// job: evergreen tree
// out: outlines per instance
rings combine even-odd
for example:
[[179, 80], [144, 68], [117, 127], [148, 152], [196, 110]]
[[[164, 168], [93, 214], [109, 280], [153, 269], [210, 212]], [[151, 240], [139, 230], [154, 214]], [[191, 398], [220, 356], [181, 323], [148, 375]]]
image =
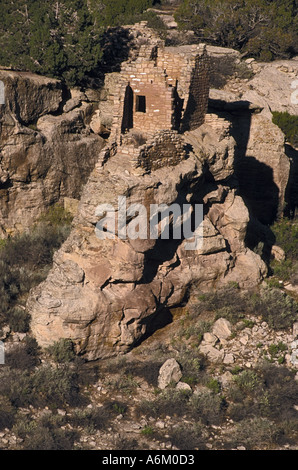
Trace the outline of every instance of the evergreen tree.
[[49, 76], [62, 79], [69, 85], [79, 84], [87, 78], [90, 73], [99, 67], [102, 54], [102, 36], [106, 27], [124, 24], [133, 23], [135, 18], [152, 4], [153, 0], [2, 0], [0, 6], [0, 64], [22, 70], [27, 70]]
[[175, 15], [178, 24], [181, 29], [191, 29], [203, 41], [224, 47], [231, 47], [263, 60], [270, 60], [275, 58], [288, 57], [297, 52], [298, 48], [297, 16], [298, 8], [297, 0], [183, 0]]

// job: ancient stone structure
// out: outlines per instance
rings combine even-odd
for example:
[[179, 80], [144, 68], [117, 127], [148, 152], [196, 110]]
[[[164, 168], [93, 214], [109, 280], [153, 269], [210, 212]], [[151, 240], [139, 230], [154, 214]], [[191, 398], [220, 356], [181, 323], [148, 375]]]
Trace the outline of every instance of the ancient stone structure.
[[157, 37], [150, 36], [150, 41], [140, 46], [138, 57], [130, 59], [122, 64], [117, 90], [114, 96], [113, 118], [110, 137], [111, 147], [103, 151], [103, 161], [117, 149], [117, 153], [134, 162], [135, 167], [140, 167], [148, 171], [163, 166], [176, 165], [188, 155], [187, 145], [181, 136], [185, 131], [190, 131], [197, 128], [203, 124], [207, 110], [209, 93], [209, 58], [204, 44], [175, 47], [165, 47], [164, 42]]
[[115, 101], [115, 107], [114, 122], [116, 135], [123, 134], [132, 129], [146, 135], [164, 129], [188, 130], [197, 127], [203, 123], [207, 109], [209, 92], [208, 59], [205, 45], [176, 47], [167, 47], [159, 40], [156, 45], [147, 45], [141, 46], [139, 57], [135, 60], [124, 64], [121, 71], [121, 81], [119, 95]]

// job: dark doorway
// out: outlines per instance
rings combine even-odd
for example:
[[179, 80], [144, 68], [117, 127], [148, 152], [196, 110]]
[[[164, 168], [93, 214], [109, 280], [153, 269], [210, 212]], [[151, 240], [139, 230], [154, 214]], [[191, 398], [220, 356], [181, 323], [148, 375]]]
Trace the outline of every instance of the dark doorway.
[[126, 88], [124, 101], [123, 114], [122, 124], [121, 128], [121, 132], [124, 133], [129, 130], [133, 128], [133, 91], [129, 84]]

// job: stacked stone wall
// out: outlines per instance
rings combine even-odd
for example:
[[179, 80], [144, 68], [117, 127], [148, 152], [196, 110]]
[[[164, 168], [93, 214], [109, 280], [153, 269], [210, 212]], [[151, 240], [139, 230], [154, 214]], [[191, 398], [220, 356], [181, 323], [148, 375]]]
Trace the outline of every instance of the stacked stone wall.
[[[163, 43], [159, 41], [155, 44], [146, 44], [141, 47], [138, 58], [123, 64], [121, 72], [121, 79], [118, 92], [115, 97], [113, 128], [112, 134], [116, 140], [123, 134], [132, 129], [151, 135], [155, 132], [164, 129], [185, 131], [199, 126], [203, 123], [208, 104], [209, 88], [209, 58], [204, 44], [178, 47], [164, 47]], [[143, 110], [138, 108], [138, 102], [139, 96], [145, 102]]]
[[148, 171], [153, 171], [165, 166], [174, 166], [178, 164], [187, 157], [187, 150], [184, 141], [177, 131], [166, 130], [158, 132], [148, 144], [144, 145], [139, 149], [139, 153], [136, 162], [136, 166], [140, 167]]
[[[133, 116], [133, 129], [144, 132], [150, 132], [162, 129], [167, 129], [172, 127], [172, 118], [174, 110], [173, 89], [167, 86], [165, 74], [163, 70], [155, 66], [153, 61], [148, 61], [150, 60], [133, 64], [122, 76], [125, 85], [131, 87], [133, 94], [132, 112]], [[145, 112], [138, 111], [137, 104], [137, 97], [144, 96], [146, 101], [145, 108]], [[121, 104], [124, 109], [124, 98], [125, 94], [122, 87], [122, 91]]]
[[197, 56], [195, 60], [195, 66], [193, 70], [189, 91], [188, 101], [184, 113], [181, 130], [183, 131], [188, 130], [192, 130], [202, 125], [204, 122], [208, 106], [209, 92], [209, 60], [207, 54], [203, 54], [202, 56]]

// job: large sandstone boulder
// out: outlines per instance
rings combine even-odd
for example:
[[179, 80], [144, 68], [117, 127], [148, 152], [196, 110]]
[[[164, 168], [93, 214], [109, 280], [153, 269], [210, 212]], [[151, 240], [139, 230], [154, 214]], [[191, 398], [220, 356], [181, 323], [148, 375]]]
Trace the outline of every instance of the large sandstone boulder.
[[26, 72], [18, 72], [0, 69], [0, 80], [4, 83], [5, 89], [5, 96], [6, 106], [17, 120], [25, 124], [34, 123], [37, 119], [43, 115], [57, 112], [63, 100], [63, 93], [61, 81]]

